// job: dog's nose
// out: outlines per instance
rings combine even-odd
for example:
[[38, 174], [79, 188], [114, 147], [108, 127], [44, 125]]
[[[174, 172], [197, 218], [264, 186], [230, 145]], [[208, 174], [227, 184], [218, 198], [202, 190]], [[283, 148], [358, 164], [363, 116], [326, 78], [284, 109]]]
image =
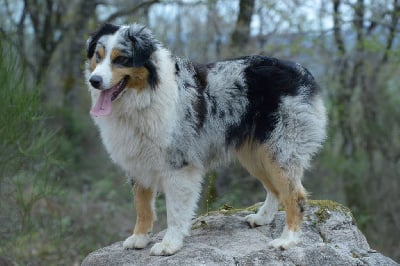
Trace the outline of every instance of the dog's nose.
[[89, 81], [94, 88], [99, 89], [101, 86], [103, 81], [101, 76], [97, 75], [93, 75], [89, 80]]

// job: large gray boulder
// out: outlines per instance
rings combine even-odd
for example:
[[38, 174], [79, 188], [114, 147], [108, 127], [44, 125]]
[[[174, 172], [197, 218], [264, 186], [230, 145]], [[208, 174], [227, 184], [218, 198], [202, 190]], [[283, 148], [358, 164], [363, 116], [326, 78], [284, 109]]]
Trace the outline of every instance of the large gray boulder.
[[[121, 265], [229, 265], [344, 265], [399, 265], [398, 263], [370, 248], [365, 237], [356, 226], [355, 221], [351, 213], [346, 207], [331, 201], [310, 201], [306, 211], [302, 231], [301, 243], [287, 250], [277, 250], [268, 248], [267, 243], [273, 239], [279, 237], [283, 229], [285, 215], [283, 211], [279, 211], [271, 224], [252, 229], [244, 222], [244, 217], [256, 209], [252, 207], [242, 210], [231, 210], [227, 208], [200, 217], [194, 220], [191, 237], [186, 237], [184, 247], [177, 254], [167, 257], [148, 256], [152, 242], [147, 248], [140, 250], [123, 250], [121, 241], [93, 252], [86, 257], [82, 264], [84, 266]], [[153, 242], [161, 241], [164, 231], [153, 236]]]

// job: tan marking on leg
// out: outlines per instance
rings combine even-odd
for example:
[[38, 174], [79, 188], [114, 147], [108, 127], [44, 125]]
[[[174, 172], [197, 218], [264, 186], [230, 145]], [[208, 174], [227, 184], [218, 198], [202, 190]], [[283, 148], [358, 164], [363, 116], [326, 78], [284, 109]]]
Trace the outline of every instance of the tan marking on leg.
[[237, 151], [237, 157], [241, 164], [246, 168], [249, 173], [261, 181], [265, 188], [272, 193], [278, 198], [279, 194], [278, 190], [274, 186], [271, 182], [270, 177], [269, 179], [268, 173], [265, 169], [264, 164], [262, 159], [265, 152], [265, 147], [263, 151], [261, 149], [261, 144], [252, 142], [247, 140]]
[[137, 183], [133, 187], [134, 198], [137, 217], [135, 227], [133, 232], [135, 235], [142, 234], [146, 234], [152, 230], [155, 215], [152, 200], [153, 202], [154, 192], [149, 188], [145, 188]]
[[239, 160], [246, 169], [253, 175], [259, 179], [268, 190], [277, 196], [280, 201], [284, 204], [286, 211], [286, 222], [289, 230], [298, 231], [301, 225], [305, 201], [307, 196], [305, 190], [301, 184], [301, 177], [302, 173], [298, 173], [299, 176], [289, 176], [289, 172], [284, 169], [274, 160], [267, 147], [263, 144], [247, 141], [237, 151], [237, 155]]
[[[303, 216], [302, 208], [300, 202], [304, 202], [305, 200], [305, 193], [303, 193], [298, 190], [293, 189], [289, 189], [289, 193], [285, 194], [283, 194], [284, 198], [283, 200], [286, 210], [286, 222], [288, 226], [288, 229], [292, 231], [298, 231], [300, 228], [302, 222]], [[290, 183], [289, 186], [290, 188]]]
[[294, 231], [299, 231], [302, 221], [304, 208], [303, 206], [306, 199], [306, 193], [301, 183], [301, 176], [290, 176], [288, 171], [281, 167], [272, 157], [265, 148], [263, 159], [264, 166], [269, 175], [270, 181], [273, 185], [278, 191], [279, 195], [279, 200], [284, 204], [286, 212], [286, 223], [289, 230]]

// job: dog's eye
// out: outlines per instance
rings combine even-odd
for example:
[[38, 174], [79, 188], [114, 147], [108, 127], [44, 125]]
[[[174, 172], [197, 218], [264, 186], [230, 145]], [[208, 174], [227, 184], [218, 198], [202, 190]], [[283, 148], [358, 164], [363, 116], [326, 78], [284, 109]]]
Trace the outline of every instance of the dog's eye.
[[116, 57], [113, 61], [113, 64], [123, 66], [131, 66], [132, 64], [132, 59], [129, 57], [121, 56]]
[[99, 63], [101, 60], [102, 59], [99, 53], [96, 51], [95, 55], [96, 63]]

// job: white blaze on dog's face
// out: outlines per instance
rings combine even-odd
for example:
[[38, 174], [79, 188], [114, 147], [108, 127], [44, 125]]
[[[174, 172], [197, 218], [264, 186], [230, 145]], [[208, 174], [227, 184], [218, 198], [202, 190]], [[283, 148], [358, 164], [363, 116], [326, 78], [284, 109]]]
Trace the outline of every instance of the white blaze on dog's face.
[[154, 87], [157, 82], [157, 78], [154, 65], [150, 60], [150, 56], [155, 49], [156, 43], [151, 35], [148, 31], [135, 25], [122, 27], [106, 24], [90, 37], [87, 43], [87, 50], [89, 62], [88, 66], [89, 70], [88, 80], [91, 88], [99, 90], [100, 94], [90, 112], [93, 116], [106, 116], [112, 113], [112, 105], [115, 104], [127, 89], [134, 89], [139, 93], [148, 87]]

